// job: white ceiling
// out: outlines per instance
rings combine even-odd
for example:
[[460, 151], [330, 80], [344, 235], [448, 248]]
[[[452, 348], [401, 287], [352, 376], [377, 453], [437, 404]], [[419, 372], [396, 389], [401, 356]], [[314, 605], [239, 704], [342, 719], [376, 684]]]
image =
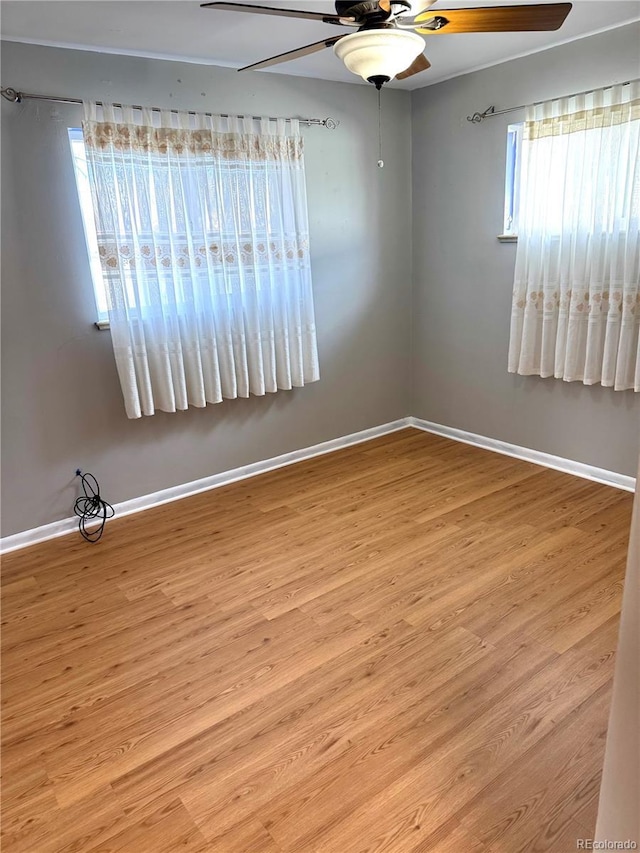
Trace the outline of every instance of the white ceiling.
[[[1, 0], [0, 31], [3, 39], [9, 40], [163, 58], [215, 65], [238, 67], [339, 33], [337, 26], [309, 21], [202, 9], [193, 0], [128, 0]], [[413, 89], [498, 63], [640, 19], [640, 0], [573, 0], [573, 8], [560, 31], [544, 33], [474, 34], [441, 34], [425, 37], [427, 54], [433, 66], [429, 71], [392, 85], [396, 88]], [[328, 50], [280, 65], [265, 71], [244, 73], [277, 73], [348, 82], [364, 82], [346, 70], [342, 63]], [[255, 0], [260, 5], [333, 12], [334, 6], [329, 0]], [[523, 0], [475, 0], [471, 3], [458, 0], [438, 0], [432, 10], [485, 5], [527, 5]], [[555, 0], [534, 0], [539, 3]]]

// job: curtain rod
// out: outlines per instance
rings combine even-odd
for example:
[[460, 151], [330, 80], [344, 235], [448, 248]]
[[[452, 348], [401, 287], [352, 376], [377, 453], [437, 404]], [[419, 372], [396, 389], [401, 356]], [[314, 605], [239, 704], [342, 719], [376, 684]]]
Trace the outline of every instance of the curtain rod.
[[[500, 110], [496, 110], [494, 106], [490, 106], [483, 112], [474, 112], [471, 116], [467, 116], [467, 121], [474, 123], [480, 123], [485, 119], [501, 115], [539, 105], [547, 101], [539, 101], [537, 102], [511, 107]], [[558, 100], [585, 95], [598, 90], [596, 89], [589, 89], [581, 92], [573, 93], [548, 99], [545, 100]], [[636, 78], [619, 84], [614, 84], [602, 88], [603, 91], [618, 85], [625, 86], [635, 82], [640, 82], [640, 78]]]
[[[61, 103], [82, 104], [82, 99], [74, 98], [50, 96], [38, 94], [22, 92], [10, 87], [0, 89], [1, 96], [12, 103], [20, 103], [24, 100], [30, 99]], [[314, 118], [298, 118], [299, 123], [309, 126], [315, 125], [324, 127], [333, 130], [339, 125], [339, 120], [328, 117], [324, 119]], [[231, 117], [231, 114], [207, 112], [203, 115], [211, 116], [215, 115], [225, 118]], [[150, 111], [161, 112], [164, 108], [156, 107], [149, 107]], [[139, 105], [131, 105], [133, 109], [141, 110], [146, 108]], [[202, 114], [193, 110], [187, 110], [190, 115]], [[254, 120], [260, 120], [262, 116], [250, 116]], [[278, 117], [268, 116], [269, 120], [276, 121]], [[168, 109], [172, 113], [179, 113], [178, 109]], [[121, 103], [113, 103], [117, 107], [122, 107]], [[246, 115], [238, 115], [237, 118], [246, 118]], [[284, 118], [284, 121], [292, 121], [292, 118]], [[98, 105], [103, 105], [103, 101], [97, 101]]]

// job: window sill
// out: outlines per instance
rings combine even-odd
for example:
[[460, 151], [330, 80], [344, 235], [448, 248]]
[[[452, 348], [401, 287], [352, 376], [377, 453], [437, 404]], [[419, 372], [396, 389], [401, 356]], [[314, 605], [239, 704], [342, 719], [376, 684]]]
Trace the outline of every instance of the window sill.
[[94, 323], [94, 326], [99, 330], [109, 330], [110, 328], [110, 324], [108, 320], [99, 320]]
[[518, 241], [518, 236], [509, 234], [502, 234], [497, 236], [498, 241], [506, 243], [514, 243]]

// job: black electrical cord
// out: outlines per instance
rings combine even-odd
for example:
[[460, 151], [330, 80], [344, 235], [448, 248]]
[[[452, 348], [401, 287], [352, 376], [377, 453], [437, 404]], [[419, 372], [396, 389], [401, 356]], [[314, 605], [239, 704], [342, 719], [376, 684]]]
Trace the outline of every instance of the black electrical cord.
[[[77, 498], [74, 505], [74, 512], [79, 518], [79, 530], [84, 539], [89, 542], [96, 542], [101, 538], [106, 521], [115, 515], [115, 510], [110, 504], [102, 499], [100, 495], [99, 485], [95, 476], [90, 473], [83, 473], [78, 469], [75, 474], [81, 478], [84, 495]], [[94, 521], [98, 521], [98, 526], [87, 531], [87, 524], [92, 525]]]

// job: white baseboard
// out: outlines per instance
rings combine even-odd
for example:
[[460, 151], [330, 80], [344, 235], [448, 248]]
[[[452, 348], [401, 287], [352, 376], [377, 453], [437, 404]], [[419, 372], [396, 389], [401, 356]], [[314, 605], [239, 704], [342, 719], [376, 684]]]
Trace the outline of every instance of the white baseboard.
[[[136, 498], [114, 504], [115, 517], [121, 517], [206, 491], [301, 461], [373, 439], [392, 432], [407, 428], [409, 418], [402, 419], [271, 458]], [[78, 529], [78, 517], [71, 517], [22, 532], [4, 537], [0, 539], [0, 553], [6, 553], [47, 540], [69, 534]]]
[[634, 493], [636, 484], [636, 478], [543, 452], [515, 445], [496, 439], [450, 427], [413, 417], [409, 417], [405, 420], [409, 426], [461, 442], [534, 463], [539, 465]]
[[[495, 439], [412, 417], [402, 419], [258, 462], [115, 504], [115, 517], [121, 517], [206, 491], [263, 473], [382, 436], [408, 427], [412, 427], [465, 443], [628, 491], [635, 491], [635, 478], [549, 454], [511, 444]], [[71, 517], [0, 539], [0, 553], [6, 553], [31, 545], [68, 534], [78, 529], [78, 518]]]

